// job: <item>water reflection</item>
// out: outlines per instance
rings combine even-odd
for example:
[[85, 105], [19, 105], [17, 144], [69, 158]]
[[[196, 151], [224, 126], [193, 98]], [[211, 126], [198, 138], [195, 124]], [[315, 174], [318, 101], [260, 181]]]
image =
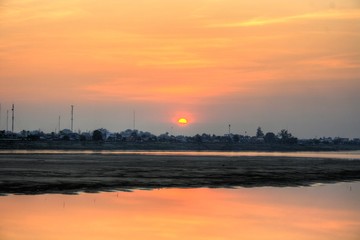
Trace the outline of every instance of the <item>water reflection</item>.
[[205, 189], [165, 189], [149, 191], [139, 190], [132, 193], [118, 192], [94, 194], [81, 194], [76, 196], [62, 195], [14, 196], [0, 197], [0, 240], [35, 239], [39, 240], [60, 239], [173, 239], [271, 239], [328, 239], [356, 240], [360, 234], [360, 183], [341, 183], [337, 184], [299, 188]]
[[97, 151], [93, 150], [0, 150], [0, 154], [102, 154], [107, 155], [111, 154], [120, 155], [133, 154], [144, 155], [167, 156], [223, 156], [227, 157], [246, 156], [260, 156], [283, 157], [292, 157], [325, 158], [350, 159], [360, 159], [360, 150], [352, 151], [320, 152], [322, 151], [314, 152], [272, 152], [250, 151], [233, 152], [223, 151], [128, 151], [106, 150]]

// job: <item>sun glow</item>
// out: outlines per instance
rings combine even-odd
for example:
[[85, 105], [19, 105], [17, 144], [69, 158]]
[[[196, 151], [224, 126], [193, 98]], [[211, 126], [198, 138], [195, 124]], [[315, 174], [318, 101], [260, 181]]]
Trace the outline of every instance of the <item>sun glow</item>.
[[179, 120], [178, 118], [178, 122], [180, 125], [184, 125], [188, 124], [188, 120], [185, 118], [180, 118]]

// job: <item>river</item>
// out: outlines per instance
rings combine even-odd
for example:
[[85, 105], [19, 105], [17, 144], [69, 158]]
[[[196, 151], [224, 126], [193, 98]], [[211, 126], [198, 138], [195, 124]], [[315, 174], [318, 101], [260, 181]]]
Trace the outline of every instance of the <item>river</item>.
[[130, 239], [134, 240], [141, 239], [153, 240], [172, 239], [217, 240], [221, 239], [232, 240], [268, 240], [272, 239], [283, 240], [357, 240], [360, 235], [360, 182], [354, 182], [299, 187], [276, 188], [272, 187], [251, 188], [219, 189], [198, 188], [194, 189], [181, 189], [137, 190], [133, 192], [109, 192], [93, 194], [65, 195], [54, 194], [36, 195], [12, 195], [0, 197], [0, 240], [55, 240], [60, 239], [75, 240], [91, 240], [96, 239], [107, 240]]

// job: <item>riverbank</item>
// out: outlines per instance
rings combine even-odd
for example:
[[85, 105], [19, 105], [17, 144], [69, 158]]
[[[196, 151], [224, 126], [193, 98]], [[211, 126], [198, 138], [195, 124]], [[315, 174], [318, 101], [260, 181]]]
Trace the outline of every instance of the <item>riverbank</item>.
[[61, 193], [92, 192], [116, 190], [124, 190], [144, 188], [170, 188], [175, 187], [180, 188], [209, 187], [213, 188], [242, 186], [247, 187], [272, 186], [282, 187], [287, 186], [306, 186], [316, 183], [329, 183], [345, 181], [360, 181], [360, 160], [350, 160], [314, 158], [247, 156], [226, 157], [222, 156], [162, 156], [127, 154], [118, 155], [112, 154], [0, 154], [0, 194], [28, 194]]
[[272, 144], [262, 143], [238, 143], [230, 142], [226, 143], [220, 142], [219, 143], [213, 142], [202, 142], [198, 143], [192, 142], [124, 142], [96, 141], [38, 141], [16, 140], [0, 140], [0, 150], [71, 150], [138, 150], [171, 151], [171, 150], [178, 151], [260, 151], [282, 151], [280, 152], [289, 151], [349, 151], [360, 150], [360, 145], [340, 144], [318, 144], [314, 145], [288, 144], [284, 144], [276, 143]]

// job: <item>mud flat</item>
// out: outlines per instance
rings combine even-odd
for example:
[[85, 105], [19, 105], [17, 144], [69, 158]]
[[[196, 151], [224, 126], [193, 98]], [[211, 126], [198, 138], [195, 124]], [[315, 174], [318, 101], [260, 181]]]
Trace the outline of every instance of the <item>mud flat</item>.
[[166, 188], [176, 187], [181, 188], [208, 187], [216, 188], [225, 187], [244, 187], [275, 186], [279, 187], [292, 186], [306, 186], [316, 183], [329, 183], [347, 181], [360, 181], [360, 159], [351, 160], [316, 158], [245, 156], [228, 157], [220, 156], [160, 156], [129, 154], [118, 155], [114, 154], [9, 154], [3, 152], [0, 156], [0, 194], [33, 194], [58, 193], [73, 194], [79, 192], [94, 192], [120, 190]]
[[216, 143], [204, 143], [187, 142], [183, 143], [175, 142], [130, 142], [82, 141], [58, 141], [44, 140], [34, 141], [14, 139], [0, 139], [0, 149], [3, 150], [133, 150], [176, 151], [255, 151], [285, 151], [289, 152], [296, 151], [351, 151], [360, 150], [360, 144], [325, 144], [317, 145], [309, 144], [305, 145], [295, 144], [282, 144], [278, 143], [270, 144], [265, 143], [261, 144], [251, 143], [226, 143], [222, 142]]

